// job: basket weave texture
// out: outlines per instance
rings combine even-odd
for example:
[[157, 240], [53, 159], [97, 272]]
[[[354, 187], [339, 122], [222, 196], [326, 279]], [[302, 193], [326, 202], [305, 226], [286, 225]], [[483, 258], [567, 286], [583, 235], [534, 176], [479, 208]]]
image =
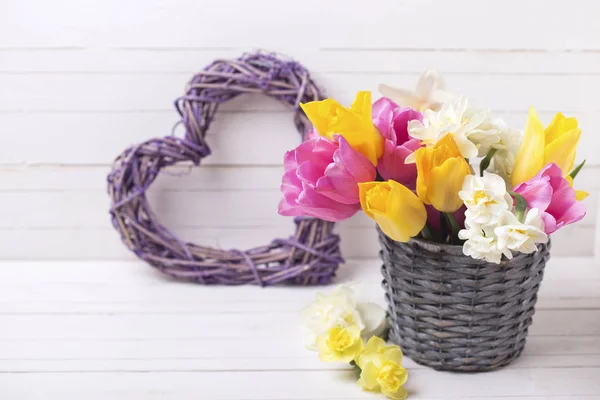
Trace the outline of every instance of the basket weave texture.
[[543, 276], [544, 267], [549, 257], [550, 243], [538, 246], [538, 251], [531, 254], [516, 253], [512, 260], [503, 260], [500, 265], [474, 259], [462, 253], [462, 247], [435, 243], [413, 238], [407, 243], [395, 242], [378, 230], [381, 247], [383, 281], [389, 310], [390, 340], [400, 345], [404, 353], [416, 362], [438, 370], [471, 372], [488, 371], [507, 365], [521, 354], [525, 345], [528, 328], [531, 324], [538, 292]]

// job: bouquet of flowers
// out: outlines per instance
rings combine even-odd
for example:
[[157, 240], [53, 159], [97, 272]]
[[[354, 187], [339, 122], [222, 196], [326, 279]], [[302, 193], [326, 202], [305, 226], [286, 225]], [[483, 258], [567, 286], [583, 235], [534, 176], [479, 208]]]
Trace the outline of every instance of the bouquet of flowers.
[[586, 161], [574, 167], [577, 147], [581, 133], [577, 120], [558, 113], [545, 128], [533, 107], [529, 111], [523, 132], [511, 128], [502, 119], [494, 117], [490, 110], [471, 107], [467, 98], [446, 92], [439, 73], [428, 71], [420, 79], [414, 92], [381, 85], [380, 90], [385, 96], [372, 103], [370, 92], [359, 92], [349, 109], [331, 98], [300, 105], [314, 126], [306, 141], [285, 154], [285, 171], [281, 187], [283, 198], [279, 205], [279, 214], [289, 216], [310, 216], [334, 222], [349, 218], [361, 209], [373, 220], [386, 235], [396, 241], [405, 242], [418, 235], [425, 240], [462, 246], [465, 255], [495, 263], [512, 258], [514, 252], [531, 253], [537, 251], [537, 243], [546, 243], [549, 235], [564, 226], [581, 220], [586, 212], [582, 201], [588, 193], [574, 189], [573, 182]]

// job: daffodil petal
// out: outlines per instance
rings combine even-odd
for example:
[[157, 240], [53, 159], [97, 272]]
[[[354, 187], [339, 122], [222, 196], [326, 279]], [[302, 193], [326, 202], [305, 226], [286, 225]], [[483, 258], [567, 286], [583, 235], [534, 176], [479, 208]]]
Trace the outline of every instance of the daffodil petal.
[[376, 389], [379, 385], [377, 381], [378, 374], [379, 372], [379, 368], [370, 362], [364, 365], [361, 372], [360, 377], [357, 383], [363, 388], [371, 391]]
[[404, 387], [401, 387], [395, 392], [382, 391], [382, 393], [392, 400], [404, 400], [408, 397], [408, 393]]

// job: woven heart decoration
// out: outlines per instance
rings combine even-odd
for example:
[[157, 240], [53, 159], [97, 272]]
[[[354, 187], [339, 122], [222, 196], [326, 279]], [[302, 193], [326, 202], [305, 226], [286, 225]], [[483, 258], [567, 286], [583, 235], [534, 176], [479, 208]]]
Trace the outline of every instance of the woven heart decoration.
[[246, 93], [261, 93], [286, 105], [293, 110], [296, 129], [304, 136], [312, 126], [299, 107], [300, 103], [323, 99], [321, 93], [305, 68], [298, 63], [270, 53], [257, 52], [232, 60], [216, 60], [192, 78], [186, 86], [185, 94], [174, 102], [186, 134], [181, 138], [173, 136], [151, 139], [126, 149], [116, 158], [108, 178], [108, 191], [111, 201], [110, 213], [113, 225], [120, 234], [123, 242], [136, 256], [158, 270], [174, 278], [205, 284], [220, 284], [229, 285], [256, 284], [262, 286], [278, 284], [326, 284], [331, 281], [342, 260], [339, 247], [340, 237], [333, 233], [333, 223], [311, 218], [295, 218], [296, 233], [287, 239], [274, 239], [270, 244], [247, 250], [227, 250], [183, 242], [158, 221], [148, 202], [146, 193], [162, 169], [180, 163], [192, 163], [197, 166], [212, 152], [204, 138], [221, 104]]

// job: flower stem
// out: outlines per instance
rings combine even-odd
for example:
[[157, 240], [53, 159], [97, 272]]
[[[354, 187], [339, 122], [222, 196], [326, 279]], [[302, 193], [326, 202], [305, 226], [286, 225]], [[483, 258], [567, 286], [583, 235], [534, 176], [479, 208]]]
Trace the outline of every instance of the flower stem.
[[426, 223], [421, 232], [422, 237], [427, 240], [433, 240], [433, 237], [431, 231], [427, 225]]
[[460, 228], [455, 218], [452, 213], [443, 213], [448, 221], [451, 228], [452, 245], [453, 244], [455, 244], [456, 240], [458, 237], [458, 233], [460, 229]]
[[486, 155], [484, 159], [483, 158], [480, 164], [480, 176], [483, 177], [484, 173], [484, 171], [488, 168], [492, 158], [497, 151], [497, 149], [495, 148], [491, 148]]

